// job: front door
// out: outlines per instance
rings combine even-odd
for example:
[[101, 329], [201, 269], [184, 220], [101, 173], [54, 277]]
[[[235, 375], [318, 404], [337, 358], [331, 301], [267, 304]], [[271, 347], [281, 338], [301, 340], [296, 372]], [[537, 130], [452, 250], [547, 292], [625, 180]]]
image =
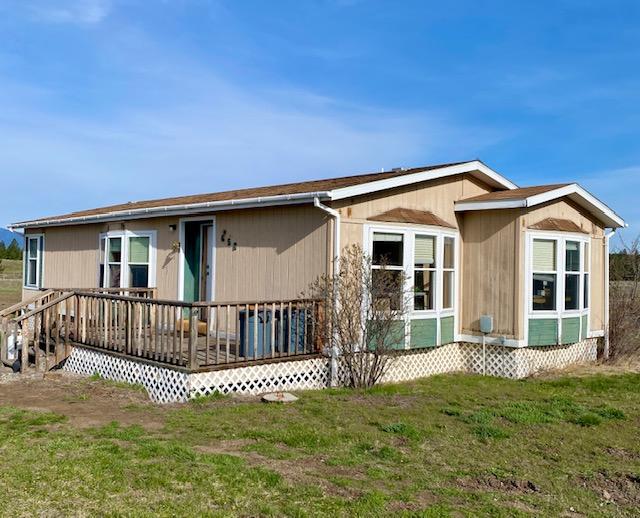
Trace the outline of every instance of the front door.
[[211, 221], [184, 221], [184, 243], [183, 300], [188, 302], [212, 300], [213, 249], [214, 245], [213, 225]]

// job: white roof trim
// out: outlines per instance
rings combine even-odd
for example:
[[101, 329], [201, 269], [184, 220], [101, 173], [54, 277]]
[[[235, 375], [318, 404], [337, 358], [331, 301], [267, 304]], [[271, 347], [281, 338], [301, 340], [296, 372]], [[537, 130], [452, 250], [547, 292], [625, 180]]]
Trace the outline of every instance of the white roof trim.
[[107, 212], [88, 216], [66, 217], [27, 221], [11, 224], [8, 229], [23, 229], [33, 227], [60, 226], [72, 224], [92, 223], [125, 219], [135, 219], [168, 215], [183, 215], [210, 209], [219, 211], [260, 206], [313, 202], [315, 197], [325, 200], [336, 200], [376, 192], [387, 189], [464, 173], [470, 173], [495, 187], [510, 189], [516, 189], [517, 185], [479, 161], [475, 160], [452, 166], [448, 166], [382, 180], [369, 182], [354, 186], [336, 189], [329, 191], [301, 193], [200, 203], [164, 206]]
[[358, 185], [335, 189], [330, 192], [330, 200], [338, 200], [388, 189], [459, 174], [466, 173], [477, 173], [474, 175], [495, 187], [506, 189], [516, 189], [518, 186], [506, 178], [477, 160], [460, 164], [424, 171], [366, 183]]
[[464, 201], [459, 201], [455, 203], [455, 211], [460, 212], [465, 211], [498, 209], [532, 207], [538, 205], [566, 196], [585, 208], [604, 223], [608, 228], [618, 228], [627, 226], [624, 220], [619, 216], [610, 208], [576, 183], [520, 199], [510, 200]]
[[8, 226], [9, 229], [23, 229], [32, 227], [61, 226], [72, 224], [84, 224], [102, 222], [177, 215], [187, 215], [202, 212], [210, 209], [218, 211], [265, 206], [299, 204], [313, 202], [315, 198], [329, 199], [329, 192], [324, 191], [312, 193], [298, 193], [294, 194], [220, 201], [195, 203], [191, 204], [172, 205], [106, 212], [100, 214], [72, 217], [66, 217], [27, 221], [13, 224]]

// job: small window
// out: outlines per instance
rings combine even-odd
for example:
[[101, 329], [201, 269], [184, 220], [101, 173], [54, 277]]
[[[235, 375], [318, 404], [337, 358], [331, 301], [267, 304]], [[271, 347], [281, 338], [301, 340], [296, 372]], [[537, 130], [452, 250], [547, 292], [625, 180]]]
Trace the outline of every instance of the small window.
[[25, 238], [24, 265], [24, 283], [25, 287], [36, 288], [41, 288], [43, 284], [42, 281], [42, 260], [44, 249], [44, 240], [43, 236], [28, 236]]
[[415, 235], [415, 240], [414, 263], [414, 310], [435, 310], [436, 268], [436, 259], [437, 255], [436, 244], [436, 236]]
[[580, 303], [579, 299], [580, 283], [581, 256], [580, 251], [581, 243], [574, 241], [566, 241], [565, 246], [565, 295], [564, 306], [565, 310], [578, 310]]
[[444, 237], [443, 242], [444, 253], [443, 266], [443, 283], [442, 306], [443, 309], [453, 309], [454, 291], [454, 281], [455, 255], [454, 239], [450, 237]]
[[403, 237], [401, 234], [383, 233], [374, 233], [373, 242], [373, 248], [372, 261], [373, 265], [398, 266], [403, 266]]
[[121, 287], [122, 261], [122, 237], [109, 237], [107, 245], [107, 286], [110, 288], [117, 288]]
[[557, 282], [556, 259], [556, 240], [533, 239], [533, 256], [532, 267], [533, 271], [532, 284], [532, 306], [534, 311], [550, 311], [556, 309], [556, 292]]
[[404, 278], [404, 239], [402, 234], [374, 232], [373, 237], [372, 274], [372, 294], [377, 306], [380, 310], [397, 310], [401, 308]]
[[148, 287], [149, 272], [150, 242], [149, 237], [131, 237], [129, 240], [129, 287], [137, 288], [142, 287]]

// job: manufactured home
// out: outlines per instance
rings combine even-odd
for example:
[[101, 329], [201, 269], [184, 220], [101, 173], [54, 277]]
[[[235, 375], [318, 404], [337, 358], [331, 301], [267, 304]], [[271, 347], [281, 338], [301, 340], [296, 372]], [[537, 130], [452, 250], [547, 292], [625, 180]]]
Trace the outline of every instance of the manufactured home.
[[387, 269], [402, 271], [412, 298], [405, 339], [386, 377], [390, 381], [459, 369], [521, 378], [537, 370], [595, 358], [598, 343], [606, 337], [608, 317], [608, 249], [610, 232], [626, 224], [611, 208], [576, 183], [520, 187], [478, 160], [287, 184], [121, 204], [16, 223], [11, 227], [25, 231], [23, 303], [4, 313], [6, 333], [22, 335], [24, 364], [43, 361], [88, 374], [95, 372], [148, 385], [171, 379], [176, 387], [155, 393], [158, 400], [174, 400], [214, 390], [259, 390], [326, 386], [338, 377], [314, 334], [308, 315], [317, 310], [315, 301], [299, 300], [300, 294], [320, 275], [333, 273], [335, 258], [346, 245], [359, 244], [371, 258], [373, 273], [384, 255]]

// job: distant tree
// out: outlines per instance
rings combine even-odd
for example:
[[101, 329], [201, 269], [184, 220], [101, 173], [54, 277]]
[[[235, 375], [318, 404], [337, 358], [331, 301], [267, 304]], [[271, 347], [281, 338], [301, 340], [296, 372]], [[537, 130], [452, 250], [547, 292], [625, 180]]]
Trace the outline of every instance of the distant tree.
[[4, 242], [0, 241], [0, 260], [6, 258], [6, 246]]
[[16, 239], [13, 239], [8, 248], [6, 249], [5, 258], [11, 260], [18, 260], [22, 259], [22, 249], [19, 245]]

